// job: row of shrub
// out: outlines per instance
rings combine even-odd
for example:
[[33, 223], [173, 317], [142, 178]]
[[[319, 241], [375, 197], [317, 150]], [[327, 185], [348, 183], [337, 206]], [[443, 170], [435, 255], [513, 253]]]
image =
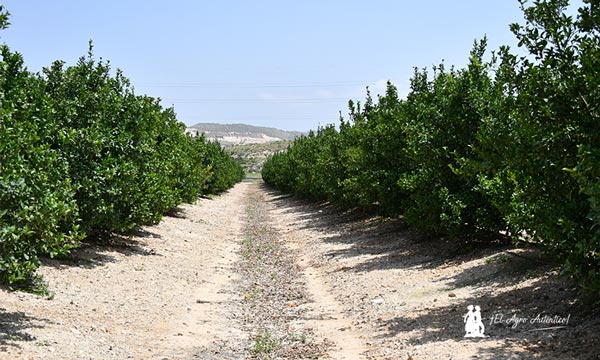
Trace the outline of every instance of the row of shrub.
[[[201, 195], [223, 191], [242, 179], [244, 171], [218, 144], [185, 134], [185, 125], [178, 121], [172, 108], [164, 109], [156, 98], [136, 94], [128, 81], [119, 70], [113, 76], [108, 62], [94, 60], [91, 52], [72, 67], [57, 61], [37, 75], [26, 70], [21, 55], [10, 51], [6, 45], [1, 45], [0, 74], [0, 279], [12, 283], [29, 279], [40, 263], [39, 256], [64, 256], [84, 238], [104, 233], [124, 232], [142, 224], [156, 223], [168, 211], [183, 202], [192, 202]], [[7, 15], [3, 12], [2, 23], [6, 25]]]
[[600, 292], [600, 9], [595, 1], [585, 0], [576, 17], [567, 16], [567, 0], [535, 1], [531, 6], [521, 0], [526, 24], [510, 26], [520, 42], [530, 53], [520, 58], [503, 46], [485, 61], [486, 40], [476, 42], [466, 67], [461, 69], [436, 66], [431, 75], [425, 70], [415, 70], [408, 95], [400, 100], [395, 87], [388, 83], [386, 93], [375, 100], [368, 94], [365, 104], [349, 102], [349, 119], [340, 119], [339, 131], [331, 124], [296, 140], [287, 150], [269, 158], [262, 171], [264, 181], [281, 189], [342, 205], [374, 209], [389, 214], [402, 214], [408, 224], [429, 234], [479, 238], [497, 237], [501, 231], [519, 241], [533, 242], [562, 260], [566, 273], [575, 277], [585, 291]]

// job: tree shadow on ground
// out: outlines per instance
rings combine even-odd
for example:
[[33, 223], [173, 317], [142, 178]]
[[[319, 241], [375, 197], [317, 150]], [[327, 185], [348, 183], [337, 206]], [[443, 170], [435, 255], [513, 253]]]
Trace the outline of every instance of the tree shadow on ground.
[[[500, 293], [480, 293], [475, 297], [461, 300], [451, 305], [426, 308], [423, 315], [404, 314], [380, 323], [380, 337], [393, 337], [401, 333], [409, 334], [408, 345], [418, 345], [449, 340], [468, 341], [485, 341], [485, 339], [464, 339], [465, 330], [463, 317], [467, 312], [467, 305], [480, 305], [482, 313], [482, 318], [487, 338], [505, 340], [505, 346], [493, 349], [482, 347], [479, 355], [486, 359], [533, 359], [537, 358], [560, 359], [597, 359], [600, 355], [600, 348], [590, 346], [600, 343], [600, 324], [599, 311], [591, 309], [577, 301], [577, 293], [575, 289], [566, 287], [567, 283], [556, 278], [555, 274], [534, 278], [529, 285]], [[563, 318], [568, 317], [568, 322], [563, 329], [544, 330], [539, 329], [562, 325], [548, 322], [543, 319], [545, 315], [553, 319], [557, 316]], [[509, 320], [514, 316], [525, 320], [516, 325]], [[523, 349], [521, 354], [518, 349]]]
[[450, 278], [438, 278], [451, 287], [506, 285], [519, 279], [544, 275], [559, 268], [555, 261], [534, 248], [516, 249], [511, 242], [503, 238], [479, 240], [475, 239], [439, 238], [422, 236], [408, 228], [401, 218], [390, 218], [357, 211], [340, 209], [324, 202], [316, 203], [310, 200], [282, 194], [264, 185], [270, 201], [284, 213], [294, 214], [298, 221], [298, 227], [320, 231], [324, 242], [347, 245], [323, 254], [330, 259], [358, 257], [362, 260], [350, 266], [344, 266], [344, 271], [363, 272], [391, 269], [438, 269], [462, 264], [475, 260], [485, 259], [484, 262], [467, 267]]
[[187, 215], [185, 211], [180, 205], [169, 210], [164, 216], [169, 217], [171, 217], [181, 219], [185, 219]]
[[161, 236], [141, 227], [132, 230], [125, 234], [113, 234], [115, 233], [93, 235], [83, 240], [78, 248], [72, 250], [68, 255], [63, 258], [53, 259], [47, 258], [41, 259], [44, 265], [57, 268], [72, 267], [78, 267], [90, 269], [118, 261], [110, 254], [115, 252], [125, 256], [147, 256], [158, 255], [154, 249], [147, 246], [148, 239], [161, 238]]
[[[417, 268], [435, 268], [444, 265], [448, 266], [486, 257], [493, 257], [509, 249], [513, 249], [513, 245], [506, 239], [476, 240], [470, 239], [425, 237], [408, 228], [400, 217], [393, 218], [380, 216], [354, 209], [341, 209], [324, 202], [316, 202], [294, 196], [290, 197], [263, 185], [271, 203], [285, 213], [294, 214], [300, 227], [320, 231], [324, 236], [324, 242], [348, 245], [325, 255], [331, 258], [363, 257], [365, 255], [377, 255], [346, 270], [360, 272], [386, 269]], [[540, 262], [548, 261], [541, 258]]]
[[[449, 286], [454, 288], [473, 287], [483, 288], [487, 287], [492, 288], [496, 285], [509, 285], [517, 281], [523, 281], [543, 277], [550, 273], [555, 274], [557, 278], [561, 267], [536, 249], [528, 249], [519, 251], [510, 249], [502, 251], [487, 257], [485, 262], [469, 266], [453, 276], [440, 278], [441, 281], [446, 281]], [[574, 287], [564, 279], [559, 279], [558, 282], [565, 282], [561, 287]]]
[[7, 312], [4, 308], [0, 308], [0, 353], [8, 346], [20, 348], [18, 342], [31, 341], [36, 341], [36, 338], [27, 332], [27, 329], [38, 328], [42, 328], [44, 323], [49, 321], [45, 319], [41, 319], [29, 316], [22, 312]]
[[[378, 336], [409, 338], [407, 345], [414, 346], [443, 341], [484, 341], [463, 338], [465, 332], [463, 320], [468, 305], [480, 305], [486, 329], [485, 333], [489, 338], [504, 340], [506, 345], [494, 348], [481, 346], [478, 357], [488, 359], [600, 359], [600, 312], [598, 307], [588, 306], [579, 301], [579, 292], [571, 281], [558, 276], [560, 266], [534, 248], [518, 249], [504, 239], [482, 240], [427, 238], [409, 230], [400, 218], [388, 218], [352, 210], [339, 209], [327, 203], [286, 195], [265, 186], [269, 201], [281, 212], [291, 214], [297, 219], [296, 226], [321, 232], [321, 241], [346, 245], [324, 255], [330, 258], [344, 258], [357, 257], [361, 259], [348, 266], [343, 266], [343, 270], [357, 273], [387, 269], [426, 269], [439, 270], [456, 265], [456, 271], [450, 275], [434, 279], [451, 288], [471, 288], [476, 295], [445, 306], [435, 303], [423, 304], [424, 310], [403, 313], [388, 320], [379, 321]], [[570, 316], [568, 325], [564, 328], [552, 330], [534, 330], [549, 324], [530, 323], [538, 314], [563, 317]], [[514, 314], [530, 321], [515, 328], [506, 320]], [[504, 321], [490, 324], [490, 317], [501, 314]]]

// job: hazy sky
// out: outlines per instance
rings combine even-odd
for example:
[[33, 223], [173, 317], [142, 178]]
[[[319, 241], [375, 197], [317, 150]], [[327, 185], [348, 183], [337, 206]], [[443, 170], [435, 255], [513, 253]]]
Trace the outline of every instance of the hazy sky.
[[56, 0], [52, 1], [11, 0], [2, 2], [12, 15], [10, 28], [0, 32], [0, 40], [22, 54], [29, 69], [37, 72], [58, 58], [72, 65], [87, 52], [88, 40], [94, 40], [95, 55], [110, 61], [114, 68], [121, 68], [139, 92], [162, 98], [165, 106], [174, 106], [180, 120], [189, 125], [200, 122], [245, 123], [294, 130], [306, 130], [337, 121], [339, 111], [346, 113], [348, 99], [364, 99], [366, 85], [374, 92], [380, 91], [384, 82], [389, 79], [405, 94], [414, 67], [429, 67], [444, 60], [447, 65], [465, 66], [474, 39], [488, 35], [490, 51], [503, 44], [515, 46], [516, 40], [507, 27], [511, 22], [523, 22], [517, 0], [404, 1], [400, 0], [317, 0], [288, 1], [284, 0], [140, 1], [127, 0], [83, 1]]

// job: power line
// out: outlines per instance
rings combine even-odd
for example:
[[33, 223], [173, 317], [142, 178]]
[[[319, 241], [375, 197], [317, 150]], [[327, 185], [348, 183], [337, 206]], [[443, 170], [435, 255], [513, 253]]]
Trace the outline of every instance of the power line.
[[192, 116], [179, 116], [183, 119], [184, 118], [193, 121], [200, 121], [208, 119], [212, 122], [232, 122], [265, 121], [273, 122], [280, 121], [293, 121], [297, 120], [314, 121], [329, 121], [334, 122], [340, 118], [335, 116], [311, 117], [306, 116], [304, 117], [284, 117], [286, 116], [278, 117], [251, 117], [251, 118], [239, 116], [240, 117], [221, 118], [206, 116], [202, 117]]
[[362, 86], [375, 85], [380, 81], [350, 81], [328, 82], [300, 83], [254, 83], [232, 82], [228, 83], [224, 82], [208, 82], [190, 83], [184, 82], [176, 83], [140, 83], [136, 84], [136, 87], [145, 88], [208, 88], [212, 89], [217, 88], [288, 88], [333, 87], [343, 87]]
[[245, 115], [235, 116], [237, 115], [218, 115], [212, 116], [209, 114], [188, 114], [179, 114], [181, 118], [196, 120], [209, 119], [212, 121], [241, 121], [239, 120], [248, 121], [255, 120], [266, 121], [289, 120], [315, 120], [328, 121], [326, 120], [336, 121], [339, 117], [338, 113], [326, 115], [310, 114], [305, 115], [297, 114], [278, 114], [268, 113], [263, 115], [259, 114]]
[[322, 103], [333, 103], [343, 101], [348, 101], [348, 98], [278, 98], [272, 99], [250, 98], [189, 98], [185, 99], [169, 98], [160, 99], [168, 103], [190, 104], [201, 103], [293, 103], [301, 104]]

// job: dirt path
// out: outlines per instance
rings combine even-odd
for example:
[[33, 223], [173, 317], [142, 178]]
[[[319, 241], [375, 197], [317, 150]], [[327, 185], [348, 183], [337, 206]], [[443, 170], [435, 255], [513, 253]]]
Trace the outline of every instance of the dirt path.
[[[243, 183], [215, 199], [201, 199], [197, 204], [182, 206], [157, 226], [145, 227], [133, 236], [116, 239], [108, 246], [88, 245], [78, 250], [70, 261], [48, 261], [40, 270], [49, 285], [50, 297], [0, 290], [0, 359], [243, 359], [248, 358], [405, 359], [594, 359], [600, 357], [600, 319], [577, 301], [572, 285], [549, 275], [557, 270], [534, 252], [492, 243], [477, 244], [423, 240], [404, 228], [399, 220], [339, 211], [325, 204], [315, 204], [272, 191], [258, 183]], [[469, 305], [480, 305], [485, 327], [485, 338], [464, 339], [464, 317]], [[537, 314], [569, 317], [565, 328], [538, 331], [547, 324], [531, 322]], [[508, 320], [513, 316], [528, 319], [515, 326]]]
[[[337, 329], [336, 339], [341, 340], [340, 331], [344, 329], [349, 338], [342, 343], [370, 359], [600, 359], [600, 313], [591, 306], [579, 302], [573, 284], [557, 276], [559, 268], [534, 250], [516, 250], [509, 244], [494, 242], [471, 243], [458, 240], [423, 239], [405, 228], [401, 221], [349, 211], [343, 212], [324, 203], [319, 204], [287, 196], [265, 188], [273, 217], [277, 219], [282, 235], [298, 255], [309, 289], [322, 306], [332, 308], [337, 320], [350, 324]], [[465, 338], [465, 318], [470, 304], [480, 306], [484, 338]], [[320, 324], [318, 328], [336, 333], [336, 326]]]
[[39, 270], [49, 284], [51, 299], [31, 294], [0, 291], [0, 359], [191, 359], [209, 349], [214, 350], [220, 344], [244, 344], [245, 336], [235, 325], [236, 307], [240, 297], [235, 291], [237, 278], [233, 267], [237, 261], [244, 210], [242, 204], [248, 184], [242, 184], [214, 200], [202, 199], [197, 205], [184, 205], [156, 226], [146, 227], [136, 236], [116, 240], [111, 246], [86, 246], [79, 250], [69, 262], [49, 261]]
[[[305, 270], [301, 263], [303, 256], [290, 237], [283, 234], [282, 223], [278, 217], [274, 217], [275, 209], [274, 205], [266, 201], [264, 189], [255, 185], [250, 189], [247, 199], [247, 217], [244, 243], [242, 247], [242, 267], [243, 291], [247, 300], [244, 309], [248, 332], [255, 341], [255, 346], [251, 351], [256, 357], [300, 359], [304, 358], [363, 359], [362, 353], [366, 350], [360, 336], [350, 329], [350, 321], [340, 311], [340, 306], [320, 280]], [[267, 340], [270, 349], [258, 348], [258, 342]]]

